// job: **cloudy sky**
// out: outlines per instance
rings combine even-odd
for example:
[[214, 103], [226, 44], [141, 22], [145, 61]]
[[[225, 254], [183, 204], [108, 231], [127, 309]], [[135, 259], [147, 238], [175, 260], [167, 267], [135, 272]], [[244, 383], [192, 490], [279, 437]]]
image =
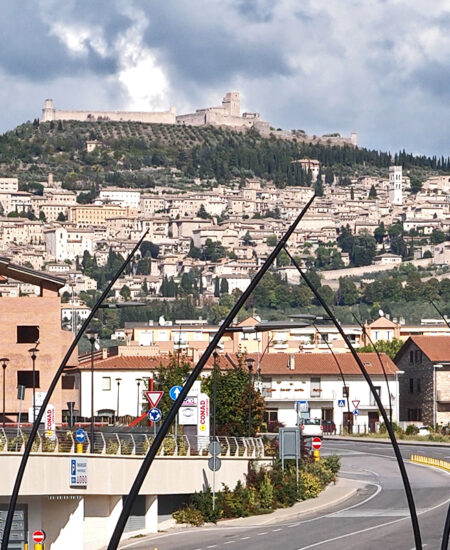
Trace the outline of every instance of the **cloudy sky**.
[[275, 127], [304, 129], [309, 134], [337, 131], [344, 135], [357, 131], [359, 145], [393, 151], [404, 148], [415, 153], [449, 155], [450, 73], [450, 3], [446, 0], [222, 0], [164, 0], [0, 0], [0, 17], [3, 23], [0, 38], [0, 131], [5, 131], [40, 115], [45, 97], [53, 98], [57, 109], [95, 109], [166, 110], [173, 104], [179, 114], [201, 107], [219, 104], [226, 91], [237, 90], [241, 92], [243, 110], [257, 111]]

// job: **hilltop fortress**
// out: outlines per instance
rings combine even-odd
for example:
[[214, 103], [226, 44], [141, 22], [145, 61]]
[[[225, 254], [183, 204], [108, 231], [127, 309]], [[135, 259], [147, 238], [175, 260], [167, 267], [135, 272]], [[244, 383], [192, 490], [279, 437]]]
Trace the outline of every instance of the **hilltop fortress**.
[[94, 121], [129, 121], [145, 123], [173, 124], [199, 126], [227, 126], [239, 131], [255, 128], [264, 136], [273, 135], [281, 139], [327, 143], [335, 145], [349, 144], [355, 146], [357, 142], [357, 133], [352, 133], [350, 138], [344, 138], [337, 134], [332, 134], [321, 136], [309, 136], [301, 130], [276, 130], [270, 127], [269, 122], [262, 120], [260, 114], [255, 112], [244, 112], [241, 116], [240, 107], [240, 99], [239, 92], [227, 92], [222, 101], [222, 105], [198, 109], [193, 113], [185, 114], [177, 116], [175, 107], [171, 107], [168, 111], [157, 112], [143, 111], [98, 111], [58, 110], [54, 108], [53, 99], [46, 99], [42, 111], [42, 122], [72, 120], [85, 122]]

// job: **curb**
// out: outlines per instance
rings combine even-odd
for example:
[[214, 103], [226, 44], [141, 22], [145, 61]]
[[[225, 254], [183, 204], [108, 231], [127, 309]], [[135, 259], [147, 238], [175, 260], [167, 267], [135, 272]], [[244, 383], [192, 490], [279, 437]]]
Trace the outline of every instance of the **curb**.
[[[392, 441], [388, 438], [373, 438], [359, 437], [337, 436], [324, 436], [324, 440], [331, 441], [335, 440], [338, 441], [344, 441], [359, 442], [364, 443], [383, 444], [390, 445]], [[397, 443], [400, 445], [411, 446], [419, 446], [442, 447], [446, 448], [450, 447], [450, 443], [438, 442], [430, 441], [406, 440], [397, 439]]]
[[410, 460], [411, 462], [442, 469], [446, 471], [446, 472], [450, 472], [450, 463], [446, 461], [429, 457], [418, 455], [411, 455]]

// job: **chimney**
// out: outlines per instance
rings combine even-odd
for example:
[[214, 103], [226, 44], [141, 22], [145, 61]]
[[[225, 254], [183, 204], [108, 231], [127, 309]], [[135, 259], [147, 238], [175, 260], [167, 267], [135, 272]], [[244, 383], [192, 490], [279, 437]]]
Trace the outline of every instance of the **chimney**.
[[288, 368], [291, 370], [295, 370], [295, 356], [294, 354], [290, 354], [288, 361]]

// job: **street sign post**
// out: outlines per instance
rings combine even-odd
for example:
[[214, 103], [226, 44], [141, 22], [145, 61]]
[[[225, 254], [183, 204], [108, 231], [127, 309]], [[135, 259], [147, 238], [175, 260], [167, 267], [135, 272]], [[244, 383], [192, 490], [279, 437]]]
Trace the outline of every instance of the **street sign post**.
[[175, 402], [179, 395], [182, 390], [182, 386], [176, 385], [171, 388], [169, 392], [170, 398]]
[[46, 537], [46, 535], [44, 531], [42, 530], [36, 530], [35, 532], [34, 530], [32, 537], [34, 542], [37, 543], [41, 543], [45, 541]]
[[164, 393], [164, 391], [145, 391], [145, 394], [149, 402], [151, 408], [156, 408]]
[[153, 422], [159, 422], [162, 418], [162, 414], [159, 408], [153, 407], [148, 412], [148, 419]]
[[208, 466], [210, 470], [214, 472], [219, 470], [221, 466], [221, 459], [217, 456], [213, 456], [208, 459]]
[[296, 402], [298, 412], [308, 412], [309, 408], [309, 402], [306, 400], [301, 400]]

